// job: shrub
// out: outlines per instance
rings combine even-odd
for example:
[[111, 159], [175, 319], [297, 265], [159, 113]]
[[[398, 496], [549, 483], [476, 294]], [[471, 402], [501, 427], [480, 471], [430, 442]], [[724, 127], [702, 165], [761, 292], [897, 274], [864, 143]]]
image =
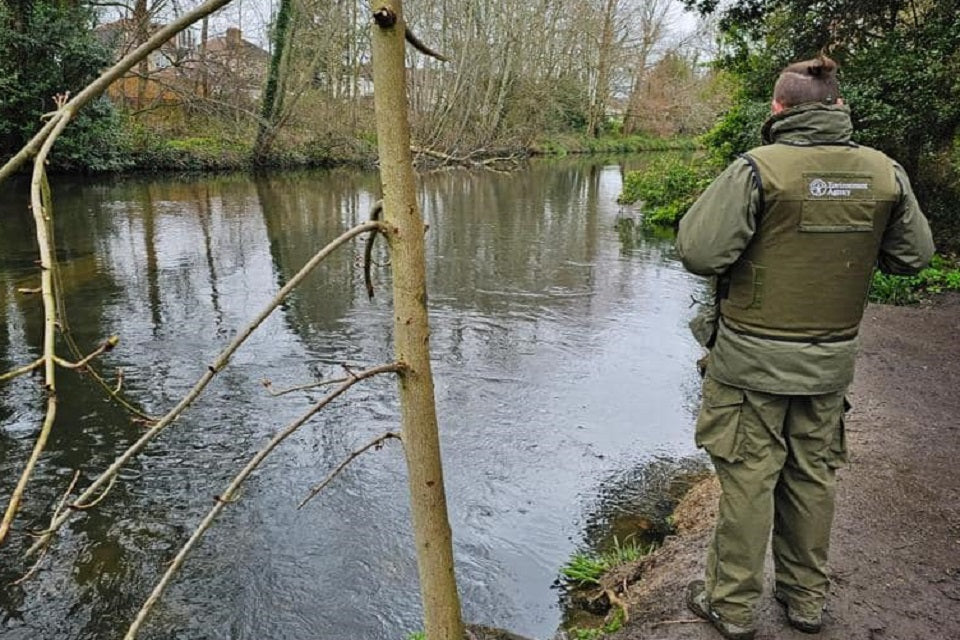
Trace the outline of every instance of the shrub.
[[[31, 2], [0, 2], [0, 96], [0, 157], [8, 157], [20, 149], [42, 125], [42, 115], [55, 109], [54, 96], [69, 90], [74, 94], [95, 78], [110, 59], [109, 50], [92, 34], [93, 12], [83, 3], [38, 0]], [[114, 170], [124, 168], [128, 161], [123, 129], [118, 114], [107, 100], [101, 98], [80, 111], [66, 129], [50, 154], [50, 169], [55, 170]]]
[[657, 159], [644, 169], [628, 173], [624, 181], [623, 191], [617, 201], [623, 204], [642, 202], [643, 222], [644, 226], [674, 226], [678, 222], [716, 175], [713, 165], [702, 159], [687, 161], [674, 157]]
[[710, 151], [712, 157], [716, 163], [725, 165], [742, 153], [761, 144], [761, 127], [770, 114], [770, 106], [768, 102], [740, 97], [731, 109], [726, 112], [709, 132], [703, 135], [701, 141]]
[[931, 295], [948, 291], [960, 291], [960, 270], [957, 263], [941, 256], [935, 255], [929, 266], [913, 276], [897, 276], [882, 273], [878, 271], [874, 273], [869, 294], [869, 298], [871, 302], [899, 305], [914, 304]]

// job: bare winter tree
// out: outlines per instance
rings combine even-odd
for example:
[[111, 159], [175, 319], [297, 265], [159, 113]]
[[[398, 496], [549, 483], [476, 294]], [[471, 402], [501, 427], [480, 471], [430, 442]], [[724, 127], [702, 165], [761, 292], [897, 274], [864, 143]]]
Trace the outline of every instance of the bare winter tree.
[[631, 72], [630, 91], [623, 123], [623, 132], [628, 135], [637, 131], [644, 113], [639, 102], [650, 67], [666, 41], [672, 26], [671, 19], [675, 4], [670, 0], [643, 0], [636, 5], [632, 14], [633, 35], [628, 59]]

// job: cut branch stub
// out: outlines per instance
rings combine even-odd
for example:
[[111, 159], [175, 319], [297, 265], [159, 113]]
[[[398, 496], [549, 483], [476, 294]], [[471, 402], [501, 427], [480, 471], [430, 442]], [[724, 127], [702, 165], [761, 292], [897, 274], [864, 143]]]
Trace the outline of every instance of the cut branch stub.
[[[448, 58], [430, 48], [424, 43], [411, 31], [409, 27], [404, 26], [404, 39], [416, 49], [425, 55], [432, 57], [442, 62], [447, 62]], [[394, 27], [398, 20], [397, 15], [390, 7], [384, 6], [376, 10], [373, 14], [373, 19], [380, 28], [387, 29]]]
[[397, 14], [388, 7], [381, 7], [373, 13], [373, 19], [380, 28], [386, 29], [395, 26], [397, 21]]

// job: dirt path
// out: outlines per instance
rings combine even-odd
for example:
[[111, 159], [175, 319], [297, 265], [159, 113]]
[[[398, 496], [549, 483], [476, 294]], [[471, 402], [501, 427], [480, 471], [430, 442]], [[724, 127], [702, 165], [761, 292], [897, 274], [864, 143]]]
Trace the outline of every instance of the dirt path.
[[[863, 344], [851, 397], [854, 406], [847, 423], [850, 463], [840, 474], [836, 520], [832, 536], [831, 559], [832, 590], [821, 638], [835, 640], [960, 640], [960, 295], [948, 295], [925, 307], [870, 306], [863, 324]], [[702, 575], [703, 548], [712, 529], [717, 488], [715, 482], [696, 487], [676, 513], [681, 535], [673, 538], [642, 568], [643, 578], [627, 591], [632, 619], [624, 629], [608, 638], [616, 640], [715, 640], [721, 637], [707, 624], [698, 621], [682, 606], [683, 585]], [[768, 560], [767, 592], [758, 611], [759, 640], [813, 638], [787, 627], [781, 608], [771, 598], [772, 574]]]

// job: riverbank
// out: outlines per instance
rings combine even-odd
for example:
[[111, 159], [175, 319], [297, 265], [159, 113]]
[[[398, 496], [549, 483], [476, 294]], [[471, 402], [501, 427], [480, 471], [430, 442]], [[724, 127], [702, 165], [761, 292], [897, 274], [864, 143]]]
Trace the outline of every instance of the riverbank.
[[[947, 294], [930, 303], [917, 307], [869, 306], [862, 329], [863, 343], [851, 396], [853, 407], [846, 426], [851, 463], [840, 472], [836, 520], [831, 541], [831, 592], [821, 637], [827, 640], [903, 640], [960, 638], [960, 465], [960, 396], [960, 294]], [[704, 548], [712, 532], [719, 488], [714, 477], [694, 487], [678, 506], [674, 518], [678, 533], [650, 557], [617, 572], [617, 577], [639, 577], [621, 594], [631, 618], [621, 630], [605, 637], [613, 640], [714, 640], [720, 637], [712, 627], [689, 613], [682, 600], [686, 583], [703, 575]], [[788, 627], [781, 609], [771, 597], [772, 568], [768, 562], [765, 595], [757, 613], [758, 639], [798, 640], [807, 636]]]
[[[264, 157], [255, 161], [250, 141], [234, 137], [210, 135], [165, 139], [154, 136], [136, 142], [133, 148], [117, 150], [111, 162], [93, 166], [75, 166], [65, 173], [103, 174], [192, 173], [349, 167], [374, 168], [378, 163], [376, 139], [369, 138], [332, 137], [293, 144], [278, 144]], [[639, 153], [669, 151], [691, 151], [699, 148], [695, 137], [657, 138], [643, 135], [591, 137], [570, 133], [515, 147], [471, 150], [452, 154], [430, 149], [414, 149], [414, 160], [418, 167], [428, 169], [442, 166], [485, 167], [495, 160], [494, 168], [504, 169], [504, 161], [514, 162], [532, 157], [561, 157], [573, 155]]]

